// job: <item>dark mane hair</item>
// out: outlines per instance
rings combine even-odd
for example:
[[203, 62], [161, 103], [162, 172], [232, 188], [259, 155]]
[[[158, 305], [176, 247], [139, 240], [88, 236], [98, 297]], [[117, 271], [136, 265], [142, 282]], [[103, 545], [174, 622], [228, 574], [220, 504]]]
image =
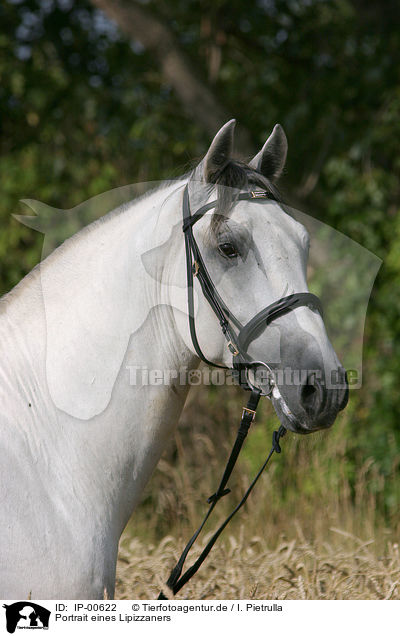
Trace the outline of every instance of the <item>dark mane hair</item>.
[[210, 181], [217, 186], [217, 204], [211, 222], [210, 229], [215, 236], [221, 224], [229, 213], [232, 207], [236, 201], [241, 191], [251, 191], [254, 187], [264, 190], [275, 200], [281, 202], [281, 197], [277, 189], [266, 177], [256, 170], [244, 163], [236, 160], [230, 160], [224, 167], [224, 168], [211, 177]]

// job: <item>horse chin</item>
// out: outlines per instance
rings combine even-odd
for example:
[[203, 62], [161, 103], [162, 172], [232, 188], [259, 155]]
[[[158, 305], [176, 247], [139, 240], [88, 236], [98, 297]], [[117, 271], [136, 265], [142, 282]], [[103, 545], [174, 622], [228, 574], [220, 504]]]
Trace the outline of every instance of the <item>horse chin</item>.
[[268, 383], [260, 383], [259, 388], [264, 392], [263, 394], [268, 396], [271, 401], [281, 425], [292, 432], [305, 435], [310, 433], [317, 429], [310, 427], [291, 411], [287, 403], [277, 385], [275, 383], [272, 388]]
[[275, 397], [272, 394], [271, 400], [277, 416], [280, 422], [286, 429], [291, 431], [295, 433], [305, 435], [313, 432], [313, 430], [305, 427], [294, 414], [290, 412], [286, 404], [281, 397]]
[[330, 428], [336, 419], [337, 413], [328, 415], [321, 419], [314, 421], [305, 418], [303, 419], [292, 413], [281, 395], [277, 396], [271, 395], [271, 401], [281, 424], [288, 430], [298, 434], [305, 435]]
[[305, 414], [301, 417], [295, 414], [289, 407], [277, 385], [274, 385], [271, 396], [271, 401], [281, 424], [287, 429], [297, 434], [306, 435], [316, 431], [328, 428], [332, 425], [336, 418], [336, 415], [328, 417], [327, 414], [321, 421], [312, 421]]

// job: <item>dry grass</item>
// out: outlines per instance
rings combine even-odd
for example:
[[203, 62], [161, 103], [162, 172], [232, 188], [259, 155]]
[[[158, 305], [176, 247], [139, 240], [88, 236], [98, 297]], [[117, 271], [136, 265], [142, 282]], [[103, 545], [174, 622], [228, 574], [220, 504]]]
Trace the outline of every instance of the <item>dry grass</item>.
[[[177, 597], [177, 599], [334, 599], [400, 599], [400, 558], [398, 545], [387, 542], [385, 555], [375, 555], [373, 540], [364, 542], [350, 535], [344, 537], [340, 530], [331, 529], [332, 541], [321, 544], [309, 544], [301, 536], [290, 541], [282, 539], [274, 550], [269, 549], [260, 537], [246, 538], [245, 531], [242, 525], [238, 537], [231, 536], [225, 541], [215, 547], [208, 560]], [[156, 599], [161, 588], [167, 596], [164, 584], [183, 546], [170, 537], [165, 537], [158, 546], [148, 545], [137, 539], [126, 539], [122, 542], [118, 565], [116, 599]], [[200, 553], [200, 546], [193, 550], [192, 559]]]
[[[197, 574], [177, 596], [181, 599], [400, 599], [399, 518], [395, 515], [382, 517], [383, 479], [390, 480], [398, 491], [398, 473], [394, 471], [384, 479], [372, 457], [363, 457], [358, 451], [354, 436], [354, 414], [349, 407], [329, 433], [319, 433], [306, 437], [289, 434], [282, 440], [283, 455], [273, 457], [271, 463], [239, 515], [226, 530]], [[243, 402], [243, 393], [230, 387], [217, 387], [208, 391], [196, 389], [189, 400], [175, 438], [165, 453], [144, 495], [143, 500], [121, 541], [117, 574], [116, 598], [152, 599], [157, 597], [186, 542], [200, 522], [207, 508], [206, 499], [216, 489], [234, 438]], [[203, 531], [211, 533], [232, 509], [267, 454], [271, 444], [271, 432], [279, 424], [264, 400], [230, 482], [233, 494], [222, 499], [211, 522]], [[207, 534], [201, 536], [187, 561], [190, 566], [206, 542]], [[356, 468], [346, 460], [349, 454], [357, 457]]]

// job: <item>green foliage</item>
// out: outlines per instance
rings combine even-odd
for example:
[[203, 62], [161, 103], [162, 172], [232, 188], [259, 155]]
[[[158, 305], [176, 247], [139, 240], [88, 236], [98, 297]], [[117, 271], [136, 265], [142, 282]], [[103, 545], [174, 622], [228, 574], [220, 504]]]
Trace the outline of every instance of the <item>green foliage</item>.
[[[378, 255], [384, 260], [369, 305], [364, 352], [364, 384], [362, 390], [352, 392], [348, 423], [343, 432], [347, 442], [342, 456], [328, 461], [329, 482], [335, 489], [335, 475], [345, 475], [352, 493], [356, 493], [358, 469], [370, 460], [366, 489], [375, 493], [382, 513], [391, 520], [400, 502], [398, 471], [400, 434], [398, 420], [400, 413], [400, 244], [399, 187], [400, 92], [397, 73], [400, 66], [400, 9], [397, 2], [371, 3], [366, 0], [296, 0], [195, 2], [186, 0], [150, 1], [145, 5], [171, 26], [181, 47], [232, 114], [250, 131], [256, 145], [261, 145], [275, 122], [280, 120], [287, 132], [290, 146], [285, 185], [298, 204]], [[17, 222], [10, 214], [22, 212], [18, 200], [29, 197], [66, 210], [103, 191], [129, 183], [159, 179], [184, 172], [191, 160], [203, 153], [209, 140], [197, 122], [190, 120], [151, 55], [136, 43], [131, 44], [105, 17], [86, 0], [4, 0], [0, 8], [0, 128], [1, 134], [0, 293], [6, 292], [39, 261], [43, 237]], [[264, 433], [257, 430], [244, 455], [252, 469], [258, 462], [258, 447], [265, 447]], [[311, 471], [306, 490], [318, 492], [318, 481]]]

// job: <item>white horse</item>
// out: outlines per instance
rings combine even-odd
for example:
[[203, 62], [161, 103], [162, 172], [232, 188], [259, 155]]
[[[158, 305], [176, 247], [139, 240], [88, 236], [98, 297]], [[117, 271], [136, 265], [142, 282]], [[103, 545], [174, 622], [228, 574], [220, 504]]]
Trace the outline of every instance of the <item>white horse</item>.
[[[188, 183], [192, 209], [217, 196], [218, 183], [250, 190], [252, 184], [265, 186], [279, 178], [285, 162], [287, 144], [283, 129], [277, 125], [261, 151], [248, 166], [231, 160], [234, 120], [220, 129], [201, 164], [190, 174], [106, 215], [68, 239], [0, 301], [0, 504], [0, 599], [113, 598], [119, 538], [177, 422], [187, 397], [188, 385], [180, 382], [175, 370], [196, 368], [199, 363], [188, 327], [185, 250], [181, 228], [183, 190]], [[287, 292], [306, 292], [307, 233], [303, 227], [286, 213], [275, 200], [256, 204], [243, 200], [235, 203], [224, 221], [220, 223], [211, 210], [196, 226], [196, 238], [204, 259], [218, 282], [218, 290], [226, 304], [243, 323]], [[320, 313], [303, 305], [275, 321], [276, 329], [267, 329], [251, 344], [259, 360], [270, 361], [279, 330], [280, 359], [275, 368], [290, 366], [325, 373], [342, 370], [326, 334]], [[281, 422], [293, 431], [307, 432], [331, 425], [347, 398], [346, 388], [326, 389], [322, 382], [309, 383], [307, 379], [299, 386], [281, 386], [281, 391], [293, 415], [291, 421], [278, 409]], [[198, 341], [205, 356], [212, 362], [231, 367], [232, 357], [215, 315], [196, 284], [196, 327]], [[145, 382], [133, 377], [139, 367], [170, 372], [170, 382]]]

